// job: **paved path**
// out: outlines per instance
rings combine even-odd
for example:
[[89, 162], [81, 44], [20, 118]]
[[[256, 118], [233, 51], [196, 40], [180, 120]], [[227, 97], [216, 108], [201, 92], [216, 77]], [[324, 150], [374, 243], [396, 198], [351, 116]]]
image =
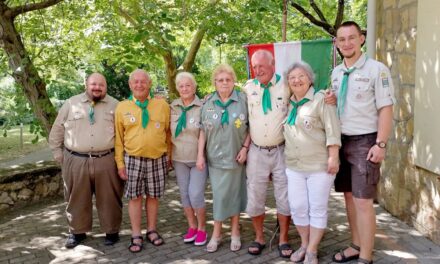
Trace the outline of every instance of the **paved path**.
[[[203, 247], [197, 247], [183, 243], [181, 236], [185, 231], [186, 225], [179, 199], [178, 190], [175, 184], [175, 178], [170, 177], [165, 197], [160, 206], [158, 229], [167, 243], [159, 248], [147, 243], [142, 252], [137, 254], [130, 253], [127, 249], [130, 237], [130, 228], [125, 201], [123, 224], [121, 232], [121, 241], [113, 246], [107, 247], [103, 245], [103, 236], [100, 232], [98, 223], [95, 219], [93, 230], [84, 244], [70, 250], [63, 247], [67, 232], [65, 217], [63, 212], [65, 205], [61, 199], [56, 199], [18, 210], [0, 218], [0, 263], [203, 263], [289, 263], [279, 257], [275, 246], [272, 251], [266, 248], [261, 256], [256, 257], [247, 254], [247, 245], [252, 241], [253, 233], [250, 219], [244, 215], [241, 217], [243, 249], [238, 252], [234, 253], [229, 250], [228, 228], [224, 229], [224, 242], [216, 253], [207, 253]], [[378, 227], [374, 257], [374, 263], [440, 263], [440, 247], [436, 245], [405, 224], [393, 217], [377, 205]], [[320, 263], [331, 263], [332, 253], [350, 243], [342, 196], [332, 192], [330, 203], [329, 227], [319, 249]], [[275, 225], [275, 211], [268, 208], [268, 212], [266, 224], [266, 237], [268, 242]], [[290, 232], [290, 242], [295, 248], [299, 247], [299, 237], [292, 225]], [[207, 193], [208, 205], [208, 212], [207, 219], [212, 219], [212, 195], [209, 189]], [[213, 221], [209, 221], [207, 230], [212, 231]], [[269, 205], [273, 207], [274, 201], [270, 198]]]
[[11, 161], [0, 162], [0, 168], [13, 168], [24, 164], [31, 163], [39, 163], [45, 161], [52, 161], [53, 159], [52, 153], [48, 146], [47, 147], [40, 150], [29, 153], [23, 156], [16, 159], [10, 160]]

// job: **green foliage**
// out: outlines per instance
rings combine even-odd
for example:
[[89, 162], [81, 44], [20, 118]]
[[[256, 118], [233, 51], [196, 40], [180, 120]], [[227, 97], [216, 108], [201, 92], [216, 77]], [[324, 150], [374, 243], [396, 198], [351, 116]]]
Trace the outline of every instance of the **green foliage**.
[[[129, 95], [128, 74], [136, 68], [142, 68], [150, 72], [155, 86], [167, 87], [167, 74], [163, 55], [170, 52], [178, 70], [182, 70], [182, 66], [194, 36], [198, 29], [205, 29], [206, 33], [191, 70], [195, 75], [198, 85], [198, 93], [202, 96], [212, 91], [211, 76], [212, 69], [219, 63], [228, 63], [235, 69], [239, 85], [247, 80], [246, 63], [246, 54], [243, 44], [281, 42], [282, 8], [282, 1], [240, 0], [235, 1], [219, 0], [72, 0], [62, 2], [50, 8], [26, 13], [17, 17], [16, 25], [27, 51], [39, 74], [45, 82], [49, 96], [56, 102], [62, 101], [84, 90], [84, 79], [87, 74], [96, 71], [101, 72], [106, 76], [109, 94], [121, 100]], [[31, 108], [19, 88], [0, 83], [0, 124], [15, 124], [23, 119], [32, 122]], [[302, 15], [289, 5], [288, 12], [287, 41], [327, 38], [328, 34], [320, 28], [312, 24]], [[345, 6], [344, 20], [356, 20], [364, 29], [366, 24], [366, 10], [367, 0], [347, 0]], [[315, 1], [330, 24], [335, 20], [337, 1], [331, 0]], [[5, 53], [0, 50], [0, 78], [10, 74]], [[315, 15], [308, 0], [294, 0]], [[30, 2], [23, 0], [11, 0], [6, 3], [12, 6]], [[38, 123], [33, 123], [31, 130], [42, 136]]]

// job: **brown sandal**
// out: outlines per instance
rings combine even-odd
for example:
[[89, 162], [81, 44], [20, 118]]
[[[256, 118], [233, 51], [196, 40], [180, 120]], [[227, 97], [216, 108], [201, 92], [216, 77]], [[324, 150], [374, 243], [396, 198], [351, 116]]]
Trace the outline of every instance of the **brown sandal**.
[[[359, 253], [351, 256], [345, 256], [344, 251], [349, 248], [348, 247], [340, 250], [340, 251], [333, 255], [332, 261], [338, 263], [344, 263], [349, 261], [354, 260], [359, 258], [360, 249], [360, 247], [352, 243], [350, 243], [349, 247], [350, 247], [359, 252]], [[336, 255], [339, 253], [341, 257], [341, 259], [336, 259]]]

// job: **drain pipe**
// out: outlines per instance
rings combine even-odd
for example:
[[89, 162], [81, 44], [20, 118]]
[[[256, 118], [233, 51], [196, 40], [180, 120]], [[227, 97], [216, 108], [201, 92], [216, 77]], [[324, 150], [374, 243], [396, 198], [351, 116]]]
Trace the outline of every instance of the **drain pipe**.
[[376, 59], [376, 0], [368, 0], [367, 11], [367, 27], [366, 48], [366, 54], [371, 58]]

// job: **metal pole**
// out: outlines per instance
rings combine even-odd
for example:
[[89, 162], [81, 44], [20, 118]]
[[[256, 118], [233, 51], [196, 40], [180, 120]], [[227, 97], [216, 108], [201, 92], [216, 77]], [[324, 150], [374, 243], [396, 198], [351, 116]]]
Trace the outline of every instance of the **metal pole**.
[[367, 13], [367, 28], [366, 49], [367, 56], [374, 59], [376, 58], [376, 4], [376, 0], [368, 0]]

